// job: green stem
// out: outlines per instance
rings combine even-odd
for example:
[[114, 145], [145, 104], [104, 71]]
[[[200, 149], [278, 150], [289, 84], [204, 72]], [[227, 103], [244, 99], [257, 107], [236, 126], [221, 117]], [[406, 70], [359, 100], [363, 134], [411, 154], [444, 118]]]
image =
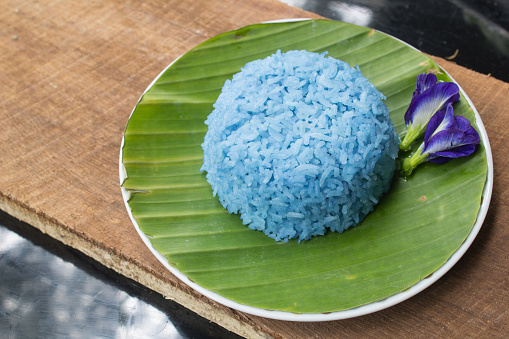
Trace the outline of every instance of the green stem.
[[407, 132], [403, 140], [401, 141], [400, 146], [400, 150], [402, 150], [407, 151], [411, 149], [411, 145], [420, 135], [422, 130], [419, 128], [413, 128], [411, 124], [410, 126], [409, 124]]
[[429, 154], [427, 153], [422, 153], [423, 145], [425, 144], [421, 144], [417, 151], [412, 154], [411, 157], [407, 158], [404, 159], [402, 165], [401, 171], [403, 175], [410, 175], [415, 168], [419, 165], [427, 160]]

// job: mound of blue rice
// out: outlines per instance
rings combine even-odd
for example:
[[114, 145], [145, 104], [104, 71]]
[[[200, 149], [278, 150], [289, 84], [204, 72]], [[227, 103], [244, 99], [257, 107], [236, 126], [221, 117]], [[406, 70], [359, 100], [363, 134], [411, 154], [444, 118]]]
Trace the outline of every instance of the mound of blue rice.
[[271, 238], [285, 241], [295, 238], [305, 240], [317, 235], [322, 235], [328, 230], [341, 232], [359, 223], [373, 208], [388, 189], [395, 170], [399, 140], [388, 114], [388, 109], [382, 100], [386, 98], [363, 76], [358, 68], [352, 68], [345, 62], [320, 54], [303, 51], [290, 51], [284, 54], [279, 51], [269, 57], [246, 64], [231, 80], [227, 80], [206, 122], [208, 130], [203, 143], [204, 159], [202, 170], [207, 172], [207, 180], [225, 208], [231, 213], [239, 213], [242, 220], [250, 229], [262, 231]]

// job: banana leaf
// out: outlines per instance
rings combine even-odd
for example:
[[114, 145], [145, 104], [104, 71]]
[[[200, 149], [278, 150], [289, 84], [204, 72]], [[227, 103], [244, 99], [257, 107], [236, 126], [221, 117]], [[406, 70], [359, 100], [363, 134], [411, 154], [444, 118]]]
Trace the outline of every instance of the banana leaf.
[[[403, 117], [415, 87], [416, 76], [423, 72], [434, 72], [442, 81], [453, 81], [433, 60], [407, 45], [380, 32], [346, 23], [322, 20], [307, 20], [294, 22], [257, 24], [219, 35], [197, 46], [181, 57], [162, 73], [143, 95], [133, 112], [126, 127], [121, 155], [122, 186], [130, 213], [136, 226], [147, 243], [164, 264], [192, 285], [200, 287], [218, 300], [229, 300], [250, 310], [257, 309], [309, 314], [324, 314], [351, 309], [379, 301], [406, 291], [442, 267], [467, 239], [478, 217], [488, 171], [486, 138], [472, 156], [440, 165], [430, 163], [420, 166], [410, 178], [395, 177], [390, 190], [363, 222], [341, 234], [332, 232], [306, 241], [277, 242], [260, 232], [251, 230], [242, 224], [239, 215], [231, 215], [223, 208], [200, 170], [203, 154], [201, 146], [207, 127], [204, 123], [225, 81], [249, 61], [266, 57], [276, 52], [300, 49], [316, 52], [328, 51], [330, 56], [360, 67], [363, 74], [386, 96], [391, 118], [398, 133], [405, 133]], [[463, 95], [455, 107], [456, 114], [465, 116], [475, 125], [476, 117], [469, 101]]]

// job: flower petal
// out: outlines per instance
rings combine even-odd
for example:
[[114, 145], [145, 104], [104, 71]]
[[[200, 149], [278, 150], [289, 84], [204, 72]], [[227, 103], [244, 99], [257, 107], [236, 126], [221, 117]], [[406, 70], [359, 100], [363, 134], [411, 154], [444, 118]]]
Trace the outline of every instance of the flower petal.
[[433, 153], [433, 155], [438, 156], [452, 158], [454, 158], [471, 155], [475, 150], [476, 145], [474, 144], [466, 144], [468, 145], [464, 145], [452, 148], [446, 151]]
[[465, 135], [465, 139], [466, 138], [468, 137], [469, 143], [473, 143], [476, 144], [480, 143], [480, 137], [478, 133], [475, 129], [475, 128], [470, 125], [470, 121], [462, 116], [456, 116], [455, 118], [459, 128], [464, 131]]
[[462, 143], [465, 135], [464, 132], [457, 128], [451, 128], [435, 133], [429, 140], [425, 140], [424, 144], [423, 153], [425, 152], [431, 154], [439, 152], [443, 152], [447, 150], [451, 149], [455, 147], [465, 145]]
[[453, 159], [452, 158], [442, 157], [438, 156], [434, 158], [430, 156], [429, 156], [427, 160], [428, 161], [439, 164], [443, 164], [448, 162]]
[[457, 158], [467, 156], [472, 154], [475, 150], [477, 144], [469, 144], [453, 148], [447, 151], [430, 154], [427, 160], [432, 162], [439, 163], [443, 163], [447, 162], [453, 158]]
[[415, 96], [420, 94], [426, 90], [427, 89], [436, 84], [437, 80], [437, 78], [435, 74], [431, 73], [425, 74], [427, 73], [423, 73], [419, 75], [418, 74], [416, 81], [416, 89], [414, 92], [412, 97], [416, 97]]
[[[464, 117], [460, 116], [453, 116], [453, 123], [449, 122], [443, 123], [448, 119], [444, 117], [452, 113], [452, 109], [449, 109], [450, 103], [445, 114], [441, 113], [437, 113], [437, 117], [432, 119], [434, 126], [443, 114], [444, 118], [440, 124], [429, 137], [429, 133], [435, 127], [431, 126], [426, 132], [427, 138], [424, 139], [423, 153], [429, 153], [428, 160], [439, 163], [448, 162], [440, 158], [457, 158], [467, 156], [473, 153], [477, 144], [481, 142], [479, 135], [475, 129], [470, 125], [470, 121]], [[442, 129], [442, 126], [449, 126]]]
[[465, 132], [471, 128], [473, 128], [471, 125], [469, 120], [462, 116], [457, 116], [456, 119], [457, 125], [458, 123], [458, 128]]
[[459, 88], [455, 83], [447, 82], [438, 83], [428, 88], [420, 94], [412, 98], [410, 106], [405, 114], [405, 122], [407, 126], [411, 124], [413, 128], [425, 129], [424, 128], [434, 114], [443, 107], [449, 103], [455, 103], [459, 98]]
[[457, 127], [457, 122], [454, 116], [454, 111], [451, 103], [448, 103], [445, 110], [441, 110], [436, 113], [431, 117], [426, 130], [424, 140], [428, 141], [433, 135], [443, 130], [448, 129], [453, 127]]

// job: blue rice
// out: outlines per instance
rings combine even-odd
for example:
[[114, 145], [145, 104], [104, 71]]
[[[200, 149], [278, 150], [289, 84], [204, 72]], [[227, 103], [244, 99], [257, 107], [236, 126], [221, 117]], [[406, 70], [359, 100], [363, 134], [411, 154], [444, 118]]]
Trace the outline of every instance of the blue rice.
[[291, 51], [284, 53], [278, 52], [266, 58], [248, 63], [232, 79], [226, 81], [210, 115], [205, 122], [209, 127], [203, 143], [204, 159], [202, 170], [207, 172], [207, 180], [225, 208], [231, 213], [239, 213], [242, 220], [250, 229], [262, 231], [272, 239], [285, 241], [296, 238], [300, 241], [324, 234], [328, 230], [341, 232], [359, 223], [372, 210], [384, 193], [388, 191], [395, 168], [399, 142], [382, 95], [361, 73], [358, 67], [353, 69], [345, 62], [321, 54], [304, 51]]

